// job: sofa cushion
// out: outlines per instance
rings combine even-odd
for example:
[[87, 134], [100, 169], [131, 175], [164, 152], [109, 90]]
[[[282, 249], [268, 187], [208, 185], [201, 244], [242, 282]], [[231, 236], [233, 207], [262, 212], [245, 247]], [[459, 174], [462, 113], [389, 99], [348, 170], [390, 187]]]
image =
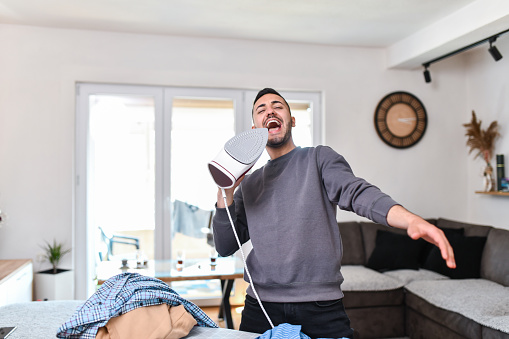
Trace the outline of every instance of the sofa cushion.
[[407, 291], [406, 296], [406, 308], [405, 312], [406, 330], [407, 336], [411, 338], [419, 338], [423, 339], [434, 338], [461, 339], [469, 338], [474, 339], [482, 338], [482, 326], [473, 320], [455, 312], [440, 308], [431, 304], [424, 299], [417, 296], [412, 293]]
[[492, 280], [505, 286], [509, 286], [509, 231], [503, 229], [493, 228], [488, 235], [481, 263], [481, 270], [480, 274], [482, 278]]
[[456, 263], [456, 268], [452, 269], [448, 268], [444, 259], [443, 259], [439, 248], [435, 247], [431, 250], [423, 266], [426, 269], [434, 271], [454, 279], [467, 279], [480, 278], [480, 274], [481, 260], [486, 240], [486, 237], [467, 237], [455, 234], [448, 237], [450, 243], [454, 251], [454, 255]]
[[363, 242], [362, 235], [359, 223], [353, 221], [351, 222], [339, 222], [338, 224], [342, 241], [343, 249], [342, 265], [364, 265], [366, 261]]
[[347, 266], [342, 266], [341, 271], [344, 278], [344, 282], [341, 286], [342, 291], [383, 291], [399, 289], [404, 286], [404, 283], [393, 278], [360, 265], [345, 265]]
[[[440, 229], [445, 233], [443, 234], [447, 237], [448, 241], [450, 237], [456, 234], [459, 235], [464, 235], [465, 230], [463, 229], [465, 228], [449, 228], [441, 227]], [[426, 242], [426, 248], [423, 250], [421, 260], [421, 267], [423, 267], [425, 262], [429, 255], [432, 250], [437, 247], [435, 245], [428, 242]]]
[[[474, 321], [478, 324], [504, 332], [509, 333], [509, 295], [509, 290], [503, 286], [492, 281], [481, 279], [466, 279], [458, 280], [451, 279], [447, 280], [425, 281], [414, 281], [405, 286], [408, 291], [424, 300], [428, 303], [441, 309], [456, 313]], [[438, 322], [443, 322], [447, 320], [435, 317], [432, 313], [426, 312], [424, 314]], [[407, 297], [407, 305], [415, 309], [410, 298]], [[465, 323], [458, 323], [458, 329], [454, 329], [459, 333], [462, 333], [460, 329]], [[447, 323], [449, 327], [454, 323]]]
[[382, 225], [370, 222], [359, 222], [360, 225], [364, 242], [364, 248], [366, 261], [370, 257], [376, 245], [377, 230], [381, 230], [393, 232], [398, 234], [407, 235], [406, 230], [399, 229]]
[[464, 236], [477, 236], [486, 237], [490, 231], [492, 227], [485, 225], [474, 224], [462, 222], [452, 220], [443, 218], [438, 218], [436, 226], [440, 228], [453, 228], [451, 229], [460, 228], [464, 228]]
[[377, 230], [376, 245], [366, 265], [367, 267], [381, 272], [399, 269], [412, 269], [417, 270], [420, 265], [422, 251], [425, 249], [426, 243], [423, 239], [414, 240], [407, 235], [399, 234], [392, 232], [381, 230]]
[[377, 307], [390, 306], [400, 306], [404, 304], [404, 286], [402, 282], [363, 266], [351, 265], [343, 266], [341, 270], [344, 278], [344, 281], [341, 287], [344, 294], [343, 303], [346, 309], [353, 308]]
[[451, 279], [444, 275], [428, 270], [424, 269], [414, 270], [404, 269], [396, 270], [384, 272], [383, 274], [402, 282], [405, 285], [413, 281], [426, 280], [436, 280]]

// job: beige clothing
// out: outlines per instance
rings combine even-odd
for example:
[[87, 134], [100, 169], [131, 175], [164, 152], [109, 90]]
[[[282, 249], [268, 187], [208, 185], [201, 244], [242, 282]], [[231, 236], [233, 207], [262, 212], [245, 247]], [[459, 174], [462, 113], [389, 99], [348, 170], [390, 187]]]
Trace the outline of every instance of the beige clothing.
[[174, 307], [170, 307], [166, 304], [162, 304], [152, 306], [140, 307], [136, 309], [117, 317], [111, 318], [108, 322], [105, 327], [100, 327], [95, 339], [175, 339], [187, 336], [191, 330], [197, 323], [193, 316], [186, 311], [183, 305]]

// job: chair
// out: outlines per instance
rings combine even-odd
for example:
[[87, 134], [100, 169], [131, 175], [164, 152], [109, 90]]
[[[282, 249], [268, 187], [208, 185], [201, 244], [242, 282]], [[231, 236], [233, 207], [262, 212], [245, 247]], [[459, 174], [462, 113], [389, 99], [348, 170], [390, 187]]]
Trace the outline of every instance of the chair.
[[113, 246], [115, 243], [119, 244], [130, 245], [134, 246], [139, 251], [140, 246], [138, 237], [128, 236], [113, 234], [108, 234], [101, 228], [103, 227], [98, 226], [101, 234], [101, 239], [105, 244], [107, 249], [106, 254], [99, 252], [99, 257], [101, 261], [110, 260], [113, 256]]

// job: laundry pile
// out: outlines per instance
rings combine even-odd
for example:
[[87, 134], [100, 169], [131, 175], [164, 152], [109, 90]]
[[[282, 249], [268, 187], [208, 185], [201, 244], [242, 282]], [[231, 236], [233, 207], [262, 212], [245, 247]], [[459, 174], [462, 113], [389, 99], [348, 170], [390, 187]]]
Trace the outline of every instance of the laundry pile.
[[147, 337], [149, 331], [157, 337], [172, 339], [185, 337], [195, 325], [206, 327], [219, 327], [198, 306], [182, 297], [161, 280], [141, 275], [137, 273], [123, 273], [109, 279], [80, 307], [76, 311], [72, 317], [59, 328], [57, 334], [57, 338], [84, 338], [113, 339], [120, 338], [125, 339]]

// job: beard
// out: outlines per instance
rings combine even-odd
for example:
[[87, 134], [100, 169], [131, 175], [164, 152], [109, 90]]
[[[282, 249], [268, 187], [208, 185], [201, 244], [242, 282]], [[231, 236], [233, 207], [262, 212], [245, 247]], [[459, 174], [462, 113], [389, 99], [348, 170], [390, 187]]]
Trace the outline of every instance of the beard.
[[291, 138], [292, 134], [291, 133], [292, 129], [292, 125], [291, 121], [284, 126], [285, 128], [285, 134], [281, 137], [276, 137], [267, 141], [267, 145], [268, 147], [277, 148], [281, 147], [287, 143]]

